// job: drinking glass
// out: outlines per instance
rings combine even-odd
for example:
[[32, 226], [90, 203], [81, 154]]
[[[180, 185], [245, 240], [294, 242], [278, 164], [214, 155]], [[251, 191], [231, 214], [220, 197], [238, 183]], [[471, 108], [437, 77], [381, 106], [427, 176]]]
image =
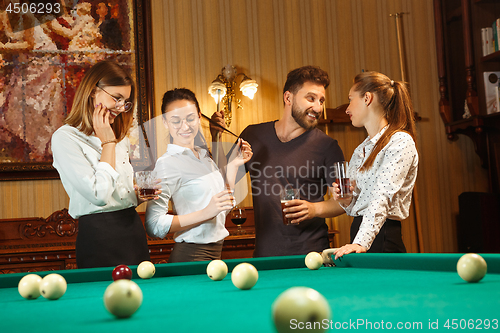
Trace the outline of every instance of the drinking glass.
[[352, 196], [352, 192], [350, 186], [349, 165], [347, 161], [342, 161], [340, 162], [336, 162], [334, 166], [336, 180], [335, 181], [338, 185], [340, 189], [340, 198], [347, 198]]
[[290, 206], [286, 206], [286, 202], [289, 201], [296, 199], [300, 199], [300, 190], [294, 188], [289, 184], [285, 186], [285, 187], [281, 189], [280, 194], [281, 208], [282, 212], [283, 222], [286, 225], [290, 225], [292, 219], [288, 218], [285, 217], [286, 213], [282, 211], [285, 208]]
[[237, 225], [238, 228], [235, 233], [236, 235], [240, 235], [245, 233], [245, 230], [241, 229], [241, 225], [246, 221], [247, 217], [245, 209], [241, 207], [236, 207], [231, 210], [230, 214], [230, 218], [233, 224]]
[[152, 200], [155, 196], [155, 190], [156, 180], [157, 180], [155, 171], [137, 171], [136, 174], [136, 183], [139, 189], [139, 198], [143, 200]]

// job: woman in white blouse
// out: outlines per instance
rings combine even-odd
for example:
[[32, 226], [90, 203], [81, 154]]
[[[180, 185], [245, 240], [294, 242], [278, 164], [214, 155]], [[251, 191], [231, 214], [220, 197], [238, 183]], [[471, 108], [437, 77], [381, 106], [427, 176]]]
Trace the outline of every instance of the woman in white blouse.
[[[237, 142], [239, 149], [235, 149], [225, 170], [225, 179], [212, 159], [204, 138], [200, 130], [200, 108], [194, 93], [186, 88], [169, 90], [164, 94], [161, 108], [163, 124], [169, 130], [170, 138], [166, 153], [157, 160], [155, 168], [158, 177], [161, 181], [162, 193], [159, 200], [149, 202], [146, 212], [146, 231], [153, 236], [163, 238], [169, 233], [174, 233], [175, 245], [168, 262], [182, 262], [220, 259], [223, 240], [229, 234], [225, 227], [226, 212], [233, 208], [234, 200], [232, 193], [237, 169], [251, 158], [252, 152], [249, 144], [242, 140]], [[168, 213], [168, 201], [172, 202], [173, 214]]]
[[53, 166], [57, 169], [64, 187], [69, 196], [69, 214], [74, 218], [79, 219], [79, 228], [76, 243], [76, 256], [78, 268], [113, 266], [121, 264], [134, 265], [150, 258], [145, 229], [135, 209], [138, 203], [133, 183], [133, 170], [129, 160], [129, 141], [126, 135], [132, 124], [135, 99], [135, 85], [127, 71], [112, 61], [104, 61], [96, 64], [87, 71], [76, 91], [72, 109], [65, 122], [52, 136]]
[[369, 135], [355, 150], [349, 164], [350, 177], [355, 181], [350, 185], [354, 195], [345, 199], [339, 198], [340, 190], [337, 184], [333, 183], [333, 198], [339, 202], [347, 214], [354, 217], [351, 227], [351, 243], [340, 247], [335, 253], [336, 259], [348, 253], [379, 252], [406, 252], [401, 233], [401, 220], [408, 218], [413, 187], [417, 176], [418, 156], [415, 141], [416, 131], [412, 104], [407, 87], [403, 82], [393, 81], [383, 74], [375, 72], [365, 72], [356, 76], [349, 94], [350, 104], [346, 111], [355, 127], [365, 127]]

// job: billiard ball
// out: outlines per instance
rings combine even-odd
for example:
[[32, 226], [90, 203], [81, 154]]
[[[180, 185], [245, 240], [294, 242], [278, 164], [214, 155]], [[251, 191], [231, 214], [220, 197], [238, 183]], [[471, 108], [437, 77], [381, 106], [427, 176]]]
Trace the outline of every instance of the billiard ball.
[[305, 263], [308, 268], [312, 270], [316, 270], [320, 268], [323, 264], [323, 259], [320, 253], [316, 252], [309, 252], [305, 258]]
[[45, 298], [51, 300], [56, 300], [63, 296], [67, 289], [67, 283], [64, 277], [56, 273], [52, 273], [47, 275], [41, 280], [39, 288], [40, 294]]
[[112, 277], [114, 281], [116, 281], [122, 279], [126, 279], [131, 280], [132, 278], [132, 271], [128, 266], [124, 265], [119, 265], [115, 267], [112, 272]]
[[231, 279], [234, 285], [238, 288], [242, 290], [247, 290], [252, 288], [256, 283], [258, 279], [258, 272], [256, 268], [252, 265], [248, 263], [239, 263], [233, 270], [231, 274]]
[[138, 265], [137, 269], [137, 273], [140, 278], [144, 279], [148, 279], [152, 278], [155, 274], [155, 268], [154, 264], [149, 261], [143, 261]]
[[224, 279], [226, 276], [228, 272], [228, 268], [225, 262], [221, 260], [212, 260], [207, 266], [206, 271], [209, 278], [215, 281], [219, 281]]
[[[320, 325], [320, 329], [322, 324], [325, 319], [329, 321], [331, 317], [331, 309], [325, 297], [315, 290], [307, 287], [292, 287], [280, 294], [272, 304], [272, 316], [276, 330], [280, 333], [291, 332], [295, 332], [294, 327], [290, 324], [292, 319], [297, 322], [310, 323], [311, 327], [317, 327], [315, 325]], [[323, 332], [324, 329], [310, 330], [316, 332]]]
[[20, 281], [18, 285], [18, 290], [21, 296], [26, 299], [37, 299], [40, 295], [40, 283], [43, 279], [41, 277], [35, 274], [28, 274], [23, 277]]
[[129, 317], [135, 313], [142, 303], [143, 297], [142, 291], [138, 285], [133, 281], [126, 279], [121, 279], [111, 283], [106, 289], [104, 295], [104, 305], [108, 312], [119, 318], [125, 318]]
[[487, 266], [486, 262], [480, 255], [472, 253], [463, 255], [458, 261], [457, 264], [457, 271], [460, 277], [464, 280], [468, 282], [477, 282], [481, 280], [485, 275], [487, 271]]

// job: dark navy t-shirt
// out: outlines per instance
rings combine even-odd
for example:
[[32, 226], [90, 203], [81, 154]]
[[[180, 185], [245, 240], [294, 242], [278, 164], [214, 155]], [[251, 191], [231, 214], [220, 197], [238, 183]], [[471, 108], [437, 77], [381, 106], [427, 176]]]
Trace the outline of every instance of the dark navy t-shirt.
[[256, 241], [254, 257], [307, 254], [312, 251], [320, 252], [329, 247], [328, 234], [328, 228], [323, 218], [316, 218], [302, 222], [297, 225], [284, 225], [282, 221], [282, 214], [279, 193], [281, 187], [291, 183], [295, 188], [300, 188], [300, 195], [302, 199], [312, 202], [322, 201], [328, 189], [335, 180], [333, 166], [335, 162], [344, 160], [343, 154], [336, 140], [331, 138], [318, 129], [308, 131], [288, 142], [281, 142], [277, 137], [273, 121], [249, 126], [239, 135], [252, 146], [253, 154], [252, 158], [245, 166], [250, 175], [255, 217]]

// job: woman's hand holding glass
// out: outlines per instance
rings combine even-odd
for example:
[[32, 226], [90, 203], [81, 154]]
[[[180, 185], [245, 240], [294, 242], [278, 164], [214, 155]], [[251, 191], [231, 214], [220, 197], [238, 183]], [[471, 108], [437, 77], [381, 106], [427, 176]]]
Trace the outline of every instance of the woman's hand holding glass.
[[142, 204], [144, 202], [155, 200], [159, 199], [159, 196], [162, 192], [160, 182], [161, 184], [161, 179], [156, 179], [155, 181], [155, 185], [153, 186], [154, 190], [154, 197], [145, 196], [141, 195], [140, 194], [139, 189], [140, 191], [140, 187], [137, 183], [135, 184], [134, 185], [134, 190], [136, 194], [138, 203], [138, 205]]
[[210, 219], [216, 216], [221, 212], [225, 211], [230, 210], [234, 207], [235, 199], [233, 195], [233, 191], [229, 190], [224, 190], [213, 196], [210, 201], [207, 207], [204, 209], [207, 219]]
[[[342, 198], [341, 195], [341, 190], [339, 186], [335, 181], [334, 183], [333, 181], [331, 189], [330, 187], [331, 192], [330, 192], [334, 200], [338, 202], [343, 206], [345, 207], [349, 206], [352, 200], [352, 196]], [[350, 183], [350, 187], [351, 193], [354, 193], [356, 186], [356, 181], [351, 179]]]

